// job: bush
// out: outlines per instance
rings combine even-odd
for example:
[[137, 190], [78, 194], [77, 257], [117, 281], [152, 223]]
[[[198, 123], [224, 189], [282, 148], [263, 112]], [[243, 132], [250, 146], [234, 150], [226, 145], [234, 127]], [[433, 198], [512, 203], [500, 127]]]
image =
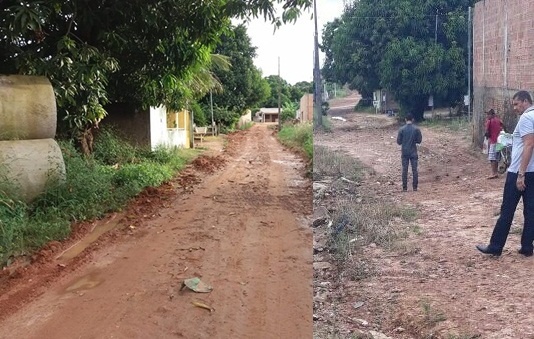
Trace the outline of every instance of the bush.
[[144, 162], [137, 164], [126, 164], [118, 169], [114, 177], [114, 182], [118, 187], [128, 185], [134, 187], [140, 192], [143, 188], [151, 186], [153, 187], [158, 186], [162, 183], [172, 178], [173, 174], [172, 169], [168, 166], [152, 162]]
[[136, 150], [133, 146], [118, 136], [116, 132], [111, 128], [107, 127], [100, 130], [95, 139], [93, 156], [98, 160], [105, 164], [109, 165], [130, 163], [135, 161]]
[[208, 120], [206, 117], [206, 113], [202, 106], [198, 103], [197, 102], [193, 102], [190, 104], [190, 108], [193, 113], [193, 119], [196, 126], [205, 126], [209, 125]]

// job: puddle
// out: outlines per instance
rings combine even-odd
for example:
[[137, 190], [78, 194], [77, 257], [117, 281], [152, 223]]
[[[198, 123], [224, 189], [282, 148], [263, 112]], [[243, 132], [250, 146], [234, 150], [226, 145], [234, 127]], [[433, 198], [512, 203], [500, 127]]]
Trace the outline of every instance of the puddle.
[[93, 288], [101, 284], [105, 280], [96, 272], [92, 272], [78, 279], [74, 282], [70, 284], [65, 290], [65, 292], [77, 292], [83, 290], [88, 290]]
[[103, 234], [118, 227], [119, 225], [119, 219], [117, 214], [116, 214], [104, 223], [97, 222], [97, 224], [93, 231], [85, 236], [85, 237], [59, 255], [56, 259], [65, 262], [77, 256], [86, 248], [95, 241]]

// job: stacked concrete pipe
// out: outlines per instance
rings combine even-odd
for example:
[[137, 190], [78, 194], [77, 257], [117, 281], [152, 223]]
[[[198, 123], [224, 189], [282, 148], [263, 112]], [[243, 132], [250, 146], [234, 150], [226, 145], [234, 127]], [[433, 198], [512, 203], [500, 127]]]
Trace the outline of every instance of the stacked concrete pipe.
[[55, 96], [50, 82], [46, 77], [14, 75], [0, 75], [0, 188], [14, 198], [29, 202], [35, 198], [44, 191], [49, 183], [61, 182], [65, 180], [65, 166], [61, 151], [54, 137], [56, 132], [57, 114]]

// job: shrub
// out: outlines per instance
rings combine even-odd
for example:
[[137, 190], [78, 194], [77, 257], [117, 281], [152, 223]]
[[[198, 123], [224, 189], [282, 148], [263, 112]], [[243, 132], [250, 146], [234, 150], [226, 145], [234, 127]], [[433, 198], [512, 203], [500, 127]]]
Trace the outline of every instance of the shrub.
[[118, 134], [111, 128], [107, 127], [100, 130], [95, 139], [93, 156], [96, 159], [107, 165], [122, 164], [134, 162], [136, 153], [135, 148], [130, 144], [118, 136]]

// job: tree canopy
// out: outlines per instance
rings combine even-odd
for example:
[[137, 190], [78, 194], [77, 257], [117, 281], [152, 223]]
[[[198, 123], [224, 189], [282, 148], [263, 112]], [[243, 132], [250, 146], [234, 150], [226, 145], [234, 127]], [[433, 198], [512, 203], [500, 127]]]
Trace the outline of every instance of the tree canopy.
[[271, 75], [265, 78], [270, 88], [270, 95], [262, 104], [263, 107], [278, 107], [278, 92], [280, 86], [280, 102], [281, 106], [291, 106], [292, 103], [297, 104], [297, 106], [303, 94], [308, 93], [313, 93], [313, 84], [309, 82], [303, 81], [299, 82], [294, 85], [289, 84], [287, 81], [277, 75]]
[[434, 96], [434, 101], [446, 103], [452, 105], [460, 101], [467, 88], [467, 46], [468, 34], [467, 9], [473, 4], [473, 0], [359, 0], [353, 2], [340, 18], [327, 24], [323, 32], [323, 43], [321, 47], [327, 57], [322, 71], [325, 78], [329, 81], [348, 83], [350, 88], [358, 90], [364, 97], [369, 97], [374, 90], [384, 88], [392, 92], [404, 112], [411, 112], [417, 120], [421, 120], [430, 95]]
[[[67, 0], [3, 0], [0, 15], [0, 73], [44, 75], [50, 79], [56, 93], [59, 115], [65, 123], [66, 130], [78, 135], [94, 126], [106, 113], [104, 107], [108, 102], [125, 102], [144, 107], [164, 104], [171, 108], [180, 108], [206, 87], [198, 86], [198, 74], [203, 72], [210, 64], [212, 52], [223, 34], [230, 29], [230, 19], [236, 17], [243, 18], [262, 17], [276, 26], [297, 19], [300, 10], [309, 8], [312, 0], [173, 0], [169, 1], [157, 0]], [[279, 15], [275, 10], [277, 4], [282, 5], [283, 10]]]
[[[254, 58], [256, 55], [256, 48], [252, 46], [250, 38], [244, 25], [238, 25], [223, 34], [220, 42], [215, 49], [216, 53], [228, 57], [231, 66], [228, 70], [220, 69], [213, 69], [214, 76], [222, 83], [222, 91], [213, 95], [213, 103], [219, 106], [223, 106], [229, 110], [241, 114], [248, 108], [256, 107], [270, 95], [270, 90], [266, 80], [262, 76], [261, 72], [254, 64]], [[203, 100], [206, 104], [210, 98], [206, 97]]]

